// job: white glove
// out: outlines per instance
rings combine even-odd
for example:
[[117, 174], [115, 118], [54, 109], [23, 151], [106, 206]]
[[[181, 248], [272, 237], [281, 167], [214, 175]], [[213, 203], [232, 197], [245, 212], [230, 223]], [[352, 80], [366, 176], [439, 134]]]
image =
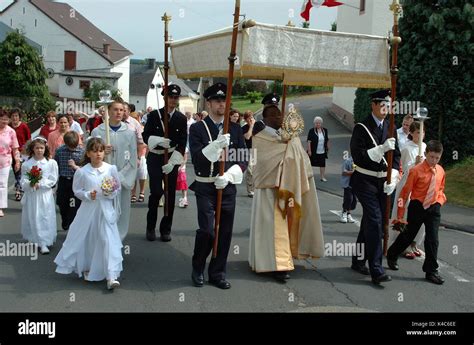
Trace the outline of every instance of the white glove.
[[205, 157], [211, 162], [215, 162], [219, 159], [222, 152], [225, 147], [229, 146], [230, 142], [230, 134], [220, 134], [216, 140], [212, 142], [204, 148], [203, 148], [202, 152]]
[[384, 143], [384, 144], [376, 146], [375, 147], [368, 150], [367, 151], [369, 158], [373, 161], [377, 163], [380, 163], [384, 155], [384, 153], [390, 150], [394, 150], [395, 149], [395, 145], [396, 139], [394, 138], [388, 138]]
[[219, 134], [217, 138], [213, 143], [217, 143], [215, 144], [219, 146], [218, 147], [223, 149], [224, 148], [230, 145], [230, 134]]
[[170, 147], [170, 139], [158, 136], [150, 136], [148, 140], [148, 145], [151, 149], [155, 149], [158, 146], [160, 146], [166, 149], [169, 149]]
[[389, 184], [388, 185], [386, 180], [384, 183], [384, 193], [388, 194], [386, 195], [391, 195], [395, 190], [399, 181], [399, 174], [398, 170], [392, 169], [391, 183]]
[[175, 150], [168, 161], [168, 163], [162, 166], [162, 170], [164, 174], [169, 174], [173, 169], [175, 165], [180, 165], [184, 162], [184, 158], [182, 154], [179, 151]]
[[391, 151], [389, 150], [394, 150], [395, 148], [396, 139], [394, 138], [388, 138], [384, 143], [382, 146], [384, 150], [384, 152]]
[[237, 164], [236, 164], [231, 167], [221, 176], [217, 176], [215, 181], [214, 183], [216, 187], [216, 189], [224, 189], [229, 183], [234, 184], [238, 184], [242, 183], [243, 177], [243, 173], [239, 165]]

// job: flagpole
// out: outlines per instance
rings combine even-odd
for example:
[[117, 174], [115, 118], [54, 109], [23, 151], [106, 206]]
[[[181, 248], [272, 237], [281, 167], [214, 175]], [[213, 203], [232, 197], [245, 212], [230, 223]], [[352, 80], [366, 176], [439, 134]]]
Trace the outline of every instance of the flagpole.
[[[399, 17], [402, 11], [402, 7], [399, 3], [399, 0], [394, 0], [390, 6], [390, 9], [393, 13], [394, 22], [393, 29], [393, 35], [390, 40], [392, 47], [391, 79], [391, 102], [390, 109], [388, 138], [392, 138], [395, 126], [394, 121], [394, 103], [396, 99], [396, 87], [398, 71], [398, 46], [401, 41], [401, 39], [399, 35], [398, 26]], [[390, 220], [391, 202], [391, 195], [387, 195], [385, 214], [383, 249], [384, 256], [387, 256], [388, 238], [388, 233]], [[391, 183], [393, 160], [393, 150], [389, 150], [387, 156], [388, 165], [387, 170], [387, 184]]]
[[[168, 54], [169, 50], [168, 33], [168, 25], [171, 20], [171, 16], [170, 16], [165, 12], [161, 19], [164, 23], [164, 50], [165, 48], [164, 56], [165, 60], [164, 65], [164, 112], [163, 116], [164, 132], [164, 137], [167, 138], [169, 137], [169, 130], [168, 126], [169, 122], [168, 113], [168, 82], [169, 60]], [[165, 198], [164, 209], [164, 216], [168, 217], [169, 203], [169, 193], [168, 189], [169, 185], [168, 180], [168, 174], [164, 174], [164, 194]], [[165, 148], [164, 153], [164, 165], [168, 164], [168, 149]], [[159, 115], [159, 108], [158, 113]]]
[[[236, 48], [239, 25], [240, 9], [240, 0], [236, 0], [235, 5], [232, 36], [230, 56], [228, 58], [229, 64], [226, 99], [223, 134], [227, 134], [229, 129], [229, 124], [230, 120], [229, 116], [232, 93], [232, 89], [234, 69], [236, 58]], [[223, 189], [217, 189], [217, 196], [215, 216], [214, 233], [215, 233], [213, 246], [212, 257], [216, 259], [217, 253], [221, 211]], [[225, 160], [221, 159], [219, 163], [219, 176], [223, 176], [225, 171]], [[224, 157], [226, 156], [224, 152]]]

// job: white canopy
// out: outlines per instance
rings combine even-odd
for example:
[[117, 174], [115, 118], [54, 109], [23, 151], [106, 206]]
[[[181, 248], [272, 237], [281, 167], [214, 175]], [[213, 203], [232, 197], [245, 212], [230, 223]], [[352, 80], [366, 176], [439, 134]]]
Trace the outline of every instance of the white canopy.
[[[332, 86], [379, 88], [390, 87], [389, 45], [386, 37], [348, 33], [325, 31], [257, 23], [254, 27], [239, 30], [236, 50], [238, 58], [236, 62], [234, 78], [281, 80], [287, 85]], [[227, 77], [229, 64], [228, 59], [231, 43], [232, 27], [208, 34], [171, 43], [172, 69], [177, 76], [182, 79], [202, 77]]]

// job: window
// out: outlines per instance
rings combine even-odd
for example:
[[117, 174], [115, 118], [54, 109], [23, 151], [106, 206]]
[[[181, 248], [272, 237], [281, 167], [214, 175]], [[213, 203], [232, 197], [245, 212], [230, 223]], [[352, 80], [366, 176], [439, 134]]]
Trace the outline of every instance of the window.
[[86, 80], [80, 80], [80, 87], [78, 88], [85, 90], [89, 89], [90, 87], [90, 81]]
[[64, 54], [64, 70], [75, 70], [76, 68], [76, 51], [65, 51]]
[[365, 13], [366, 1], [364, 0], [360, 0], [360, 4], [359, 8], [360, 10], [360, 14], [364, 14]]
[[37, 19], [35, 19], [35, 27], [37, 27]]

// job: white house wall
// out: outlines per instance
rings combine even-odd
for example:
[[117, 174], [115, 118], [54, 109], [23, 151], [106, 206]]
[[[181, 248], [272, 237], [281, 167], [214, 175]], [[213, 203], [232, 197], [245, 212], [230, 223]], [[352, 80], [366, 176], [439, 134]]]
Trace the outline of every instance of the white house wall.
[[[102, 79], [97, 78], [85, 77], [79, 77], [73, 76], [74, 81], [72, 85], [67, 85], [66, 80], [67, 76], [59, 76], [59, 90], [60, 98], [83, 99], [83, 89], [80, 89], [80, 80], [87, 80], [91, 81], [91, 86], [94, 82], [98, 82]], [[108, 83], [115, 88], [117, 88], [117, 80], [111, 79], [103, 79]]]
[[162, 95], [161, 94], [162, 89], [158, 89], [158, 95], [157, 97], [156, 85], [163, 85], [164, 83], [164, 79], [161, 73], [159, 68], [158, 68], [152, 81], [152, 85], [153, 83], [155, 85], [155, 89], [149, 89], [146, 98], [146, 107], [150, 106], [154, 109], [162, 108], [164, 105], [164, 99]]
[[[19, 0], [16, 4], [9, 8], [5, 13], [0, 16], [0, 20], [13, 28], [22, 30], [28, 38], [40, 44], [43, 48], [43, 61], [46, 68], [52, 68], [56, 73], [60, 72], [64, 70], [64, 51], [76, 51], [77, 56], [76, 63], [76, 70], [93, 69], [102, 69], [106, 72], [110, 72], [112, 66], [108, 61], [95, 52], [89, 47], [61, 27], [33, 5], [26, 0]], [[118, 86], [122, 88], [124, 98], [128, 99], [129, 87], [129, 58], [126, 58], [117, 66], [111, 70], [123, 73]], [[53, 79], [47, 79], [47, 84], [51, 93], [59, 93], [61, 97], [65, 97], [59, 92], [64, 88], [58, 84], [60, 83], [57, 73]], [[75, 81], [79, 82], [79, 78], [73, 77]], [[81, 78], [86, 81], [89, 78]], [[25, 7], [25, 13], [22, 12]]]
[[130, 74], [130, 59], [131, 58], [127, 57], [121, 61], [116, 64], [115, 65], [115, 66], [109, 71], [114, 72], [122, 73], [122, 76], [119, 78], [117, 88], [120, 90], [122, 99], [127, 102], [129, 101], [129, 96]]
[[[393, 24], [393, 15], [389, 8], [391, 0], [366, 0], [366, 8], [364, 14], [359, 14], [359, 10], [351, 7], [342, 5], [338, 7], [337, 20], [337, 32], [345, 32], [385, 36], [387, 35]], [[355, 97], [355, 88], [334, 87], [333, 94], [333, 103], [352, 114]], [[360, 0], [347, 0], [343, 3], [359, 8], [360, 4]]]
[[135, 105], [136, 109], [136, 111], [145, 111], [147, 106], [146, 105], [146, 97], [144, 96], [130, 95], [129, 99], [129, 103]]

